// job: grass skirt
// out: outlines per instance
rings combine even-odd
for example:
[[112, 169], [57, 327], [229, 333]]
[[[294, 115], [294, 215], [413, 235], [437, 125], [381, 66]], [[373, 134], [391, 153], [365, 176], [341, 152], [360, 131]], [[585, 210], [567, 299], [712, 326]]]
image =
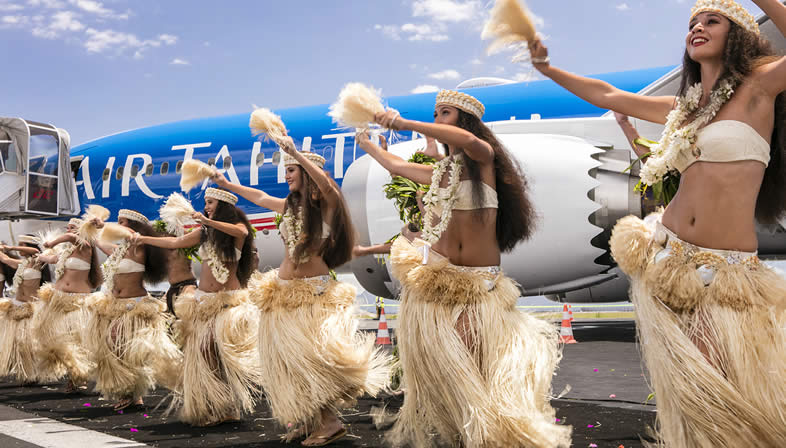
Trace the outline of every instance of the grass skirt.
[[261, 380], [257, 347], [258, 310], [248, 299], [248, 290], [225, 291], [217, 293], [203, 293], [197, 289], [196, 293], [181, 294], [175, 303], [176, 314], [179, 318], [174, 327], [177, 340], [182, 344], [184, 356], [184, 368], [181, 381], [171, 408], [179, 407], [179, 417], [181, 421], [194, 425], [207, 425], [253, 412], [256, 398], [259, 394]]
[[783, 308], [786, 303], [786, 281], [772, 269], [759, 262], [755, 255], [704, 249], [679, 240], [659, 224], [660, 215], [652, 215], [645, 220], [630, 216], [622, 219], [615, 225], [610, 243], [613, 255], [621, 267], [631, 278], [631, 298], [637, 309], [637, 326], [644, 359], [649, 370], [658, 408], [658, 433], [660, 445], [676, 448], [690, 447], [751, 446], [786, 447], [786, 332]]
[[110, 293], [98, 292], [88, 297], [90, 314], [85, 337], [86, 346], [95, 365], [92, 377], [96, 382], [95, 390], [110, 400], [141, 397], [158, 384], [173, 389], [182, 371], [182, 354], [170, 338], [167, 327], [171, 316], [165, 313], [166, 305], [161, 301], [149, 296], [122, 299], [114, 298]]
[[91, 294], [87, 293], [66, 293], [56, 289], [51, 283], [46, 283], [39, 289], [38, 296], [41, 301], [41, 307], [35, 315], [33, 330], [38, 345], [36, 355], [38, 367], [39, 378], [44, 381], [57, 381], [67, 375], [69, 379], [77, 383], [86, 381], [93, 366], [83, 342], [83, 334], [89, 316], [84, 300]]
[[[490, 272], [456, 266], [434, 251], [430, 251], [428, 264], [423, 265], [422, 242], [410, 243], [406, 238], [398, 238], [390, 251], [394, 275], [403, 285], [399, 318], [398, 341], [403, 374], [402, 384], [406, 391], [403, 405], [389, 439], [395, 446], [406, 445], [421, 447], [443, 444], [473, 447], [551, 447], [570, 445], [571, 427], [555, 425], [555, 410], [550, 406], [551, 381], [561, 355], [557, 330], [550, 324], [514, 308], [521, 292], [512, 280], [500, 274], [495, 281]], [[457, 330], [462, 325], [467, 343]]]
[[33, 332], [34, 315], [38, 312], [40, 305], [39, 301], [29, 302], [21, 302], [8, 298], [2, 298], [0, 302], [0, 376], [11, 376], [22, 382], [33, 382], [39, 379], [35, 354], [37, 347], [37, 342]]
[[324, 281], [320, 278], [285, 280], [279, 280], [277, 269], [254, 277], [248, 285], [252, 299], [260, 307], [259, 346], [263, 378], [263, 387], [274, 417], [282, 425], [293, 424], [295, 428], [300, 427], [308, 433], [320, 426], [320, 410], [327, 407], [336, 411], [354, 404], [357, 398], [365, 394], [375, 395], [388, 384], [390, 373], [390, 359], [374, 346], [374, 334], [362, 335], [357, 330], [357, 322], [353, 314], [356, 291], [354, 287], [331, 279]]

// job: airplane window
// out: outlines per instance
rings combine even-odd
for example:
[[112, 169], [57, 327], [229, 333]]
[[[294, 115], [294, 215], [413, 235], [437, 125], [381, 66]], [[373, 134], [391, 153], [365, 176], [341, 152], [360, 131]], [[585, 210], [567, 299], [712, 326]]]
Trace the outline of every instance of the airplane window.
[[215, 158], [210, 158], [208, 161], [208, 165], [211, 166], [215, 166]]
[[122, 178], [123, 172], [123, 166], [119, 166], [116, 172], [116, 180], [120, 180]]
[[168, 172], [169, 166], [168, 162], [163, 162], [161, 165], [160, 170], [160, 174], [162, 175], [166, 175]]
[[102, 180], [106, 182], [109, 179], [111, 172], [110, 168], [105, 168], [102, 175]]
[[138, 175], [139, 171], [139, 167], [137, 164], [133, 164], [131, 170], [131, 178], [135, 178]]
[[225, 156], [223, 160], [223, 168], [226, 169], [230, 168], [232, 163], [232, 159], [231, 156]]
[[181, 173], [182, 165], [183, 165], [183, 161], [178, 161], [176, 165], [176, 173], [179, 174]]
[[148, 164], [145, 171], [145, 176], [148, 177], [152, 175], [153, 173], [154, 167], [152, 163], [150, 164]]
[[263, 165], [264, 161], [264, 154], [262, 153], [258, 153], [256, 159], [256, 166], [259, 167]]

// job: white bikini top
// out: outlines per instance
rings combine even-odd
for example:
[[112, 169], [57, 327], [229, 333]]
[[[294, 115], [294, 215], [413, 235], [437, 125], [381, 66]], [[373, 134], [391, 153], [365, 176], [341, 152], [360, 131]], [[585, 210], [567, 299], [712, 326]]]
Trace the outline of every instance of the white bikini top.
[[116, 274], [126, 274], [131, 273], [144, 272], [145, 268], [144, 264], [139, 263], [131, 259], [127, 258], [123, 258], [117, 265]]
[[[204, 245], [203, 245], [199, 247], [198, 255], [199, 255], [201, 259], [205, 260], [209, 258], [208, 256]], [[234, 261], [239, 261], [242, 256], [242, 249], [237, 249], [239, 248], [235, 247], [235, 257]]]
[[38, 270], [33, 268], [27, 268], [23, 270], [22, 279], [25, 280], [30, 280], [41, 279], [42, 275], [41, 271]]
[[[456, 193], [457, 199], [454, 206], [454, 210], [471, 210], [487, 208], [498, 209], [498, 199], [496, 190], [484, 182], [481, 182], [482, 187], [481, 192], [482, 197], [480, 205], [476, 207], [474, 203], [474, 197], [472, 189], [472, 181], [468, 179], [459, 182]], [[448, 188], [438, 187], [437, 196], [441, 199], [447, 199], [449, 195]], [[438, 202], [433, 204], [434, 212], [438, 215], [442, 213], [442, 204]]]
[[69, 257], [65, 262], [65, 267], [66, 269], [82, 271], [88, 271], [91, 267], [90, 263], [82, 259], [75, 257]]
[[749, 125], [743, 122], [734, 120], [723, 120], [708, 124], [698, 131], [694, 151], [681, 151], [677, 156], [674, 162], [674, 167], [680, 172], [684, 172], [689, 166], [698, 161], [715, 162], [728, 162], [748, 160], [758, 161], [767, 166], [770, 160], [770, 144], [754, 129]]

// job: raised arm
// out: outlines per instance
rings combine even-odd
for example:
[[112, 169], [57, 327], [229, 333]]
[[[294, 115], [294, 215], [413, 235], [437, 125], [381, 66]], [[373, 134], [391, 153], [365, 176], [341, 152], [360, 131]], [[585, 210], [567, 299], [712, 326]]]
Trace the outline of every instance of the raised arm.
[[323, 169], [316, 165], [311, 161], [296, 150], [293, 142], [292, 145], [287, 145], [281, 149], [294, 158], [316, 183], [320, 192], [327, 202], [328, 206], [332, 209], [336, 207], [339, 202], [340, 194], [338, 187], [326, 173]]
[[200, 243], [200, 231], [193, 231], [178, 237], [161, 237], [145, 236], [137, 234], [136, 233], [134, 241], [140, 244], [148, 245], [168, 249], [176, 249], [192, 247]]
[[228, 181], [222, 173], [216, 172], [211, 178], [218, 186], [239, 195], [255, 204], [272, 210], [280, 214], [284, 212], [285, 204], [285, 199], [273, 197], [261, 190], [232, 183]]
[[[786, 90], [786, 57], [781, 56], [776, 60], [766, 64], [759, 68], [762, 80], [761, 84], [773, 98]], [[770, 18], [782, 35], [786, 37], [786, 6], [777, 0], [753, 0]]]
[[15, 251], [23, 255], [27, 256], [31, 256], [40, 253], [40, 250], [36, 248], [25, 246], [6, 246], [5, 248], [6, 250]]
[[[214, 228], [217, 230], [236, 238], [245, 238], [249, 233], [244, 223], [240, 222], [234, 224], [226, 222], [213, 220], [206, 217], [202, 214], [196, 211], [192, 216], [192, 218], [204, 226], [209, 226]], [[184, 247], [190, 247], [197, 243], [192, 244]], [[199, 232], [190, 232], [194, 234]]]
[[39, 255], [37, 258], [38, 261], [42, 263], [51, 264], [57, 264], [59, 260], [59, 256], [53, 254], [51, 255]]
[[21, 263], [23, 261], [20, 259], [13, 258], [9, 256], [4, 252], [0, 250], [0, 263], [6, 264], [8, 266], [16, 270]]
[[413, 163], [411, 163], [385, 150], [370, 140], [366, 130], [357, 134], [355, 138], [358, 145], [393, 175], [401, 176], [421, 184], [430, 184], [433, 170], [432, 166]]
[[44, 242], [43, 245], [46, 248], [51, 248], [56, 246], [62, 243], [70, 243], [75, 244], [77, 240], [76, 235], [70, 233], [66, 233], [50, 241]]
[[664, 96], [652, 97], [635, 94], [617, 88], [606, 82], [573, 74], [550, 65], [548, 55], [548, 49], [538, 40], [531, 43], [529, 47], [534, 66], [537, 70], [580, 98], [600, 108], [614, 110], [627, 115], [657, 123], [664, 124], [667, 116], [675, 104], [675, 98], [671, 96]]
[[437, 123], [429, 123], [406, 119], [402, 117], [394, 110], [390, 110], [375, 115], [375, 121], [386, 128], [397, 130], [411, 130], [438, 140], [443, 143], [456, 148], [462, 148], [467, 156], [480, 163], [493, 163], [494, 153], [491, 145], [468, 131], [456, 126]]
[[[617, 122], [638, 158], [642, 157], [646, 153], [650, 152], [649, 148], [638, 144], [634, 141], [640, 137], [639, 133], [629, 120], [627, 115], [622, 114], [618, 112], [614, 112], [615, 118]], [[646, 162], [642, 159], [642, 163]]]

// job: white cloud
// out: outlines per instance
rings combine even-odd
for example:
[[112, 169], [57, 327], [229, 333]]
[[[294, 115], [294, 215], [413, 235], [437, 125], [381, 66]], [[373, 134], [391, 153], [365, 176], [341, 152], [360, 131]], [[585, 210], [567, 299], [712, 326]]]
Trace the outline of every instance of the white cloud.
[[174, 58], [170, 63], [172, 65], [191, 65], [189, 61], [182, 59], [178, 58]]
[[411, 90], [412, 95], [413, 94], [418, 94], [423, 93], [436, 92], [440, 90], [439, 86], [433, 85], [420, 85]]
[[104, 6], [101, 2], [93, 0], [69, 0], [70, 4], [88, 13], [94, 14], [100, 17], [125, 20], [129, 18], [130, 12], [122, 13], [118, 13]]
[[415, 0], [412, 5], [413, 17], [426, 17], [438, 22], [463, 22], [472, 20], [482, 16], [482, 5], [480, 1], [472, 0], [467, 1], [453, 0]]
[[28, 4], [33, 7], [41, 7], [51, 9], [61, 9], [66, 6], [64, 2], [59, 0], [28, 0]]
[[0, 12], [14, 12], [19, 11], [24, 9], [24, 6], [12, 3], [4, 2], [0, 2]]
[[159, 34], [158, 38], [163, 44], [168, 45], [173, 45], [177, 42], [178, 38], [178, 37], [173, 35], [167, 34]]
[[136, 35], [113, 30], [109, 29], [105, 30], [97, 30], [89, 27], [86, 32], [88, 39], [83, 43], [89, 53], [101, 53], [107, 50], [114, 49], [119, 52], [126, 48], [141, 48], [143, 44]]
[[411, 41], [421, 41], [423, 40], [437, 42], [449, 40], [449, 36], [441, 32], [442, 31], [427, 24], [416, 24], [408, 23], [401, 26], [401, 31], [409, 35], [407, 39]]
[[71, 33], [78, 32], [85, 29], [85, 25], [76, 18], [80, 15], [70, 11], [58, 11], [52, 15], [48, 24], [44, 24], [44, 18], [39, 16], [33, 18], [37, 23], [31, 31], [34, 36], [47, 39], [54, 39], [59, 37], [65, 33]]
[[461, 77], [460, 73], [453, 69], [449, 69], [439, 72], [430, 74], [429, 77], [430, 78], [438, 80], [456, 80]]
[[388, 37], [393, 40], [400, 40], [401, 38], [399, 33], [400, 27], [393, 25], [384, 25], [376, 24], [374, 27], [375, 30], [378, 30]]
[[9, 15], [0, 17], [0, 26], [9, 26], [22, 25], [28, 22], [28, 17], [19, 15]]
[[545, 79], [534, 70], [532, 70], [528, 72], [522, 72], [518, 73], [513, 76], [513, 80], [517, 82], [525, 82]]
[[470, 64], [475, 65], [483, 65], [483, 61], [481, 59], [477, 58], [470, 60]]
[[623, 3], [616, 5], [616, 9], [620, 11], [626, 11], [630, 9], [630, 8], [627, 3]]

